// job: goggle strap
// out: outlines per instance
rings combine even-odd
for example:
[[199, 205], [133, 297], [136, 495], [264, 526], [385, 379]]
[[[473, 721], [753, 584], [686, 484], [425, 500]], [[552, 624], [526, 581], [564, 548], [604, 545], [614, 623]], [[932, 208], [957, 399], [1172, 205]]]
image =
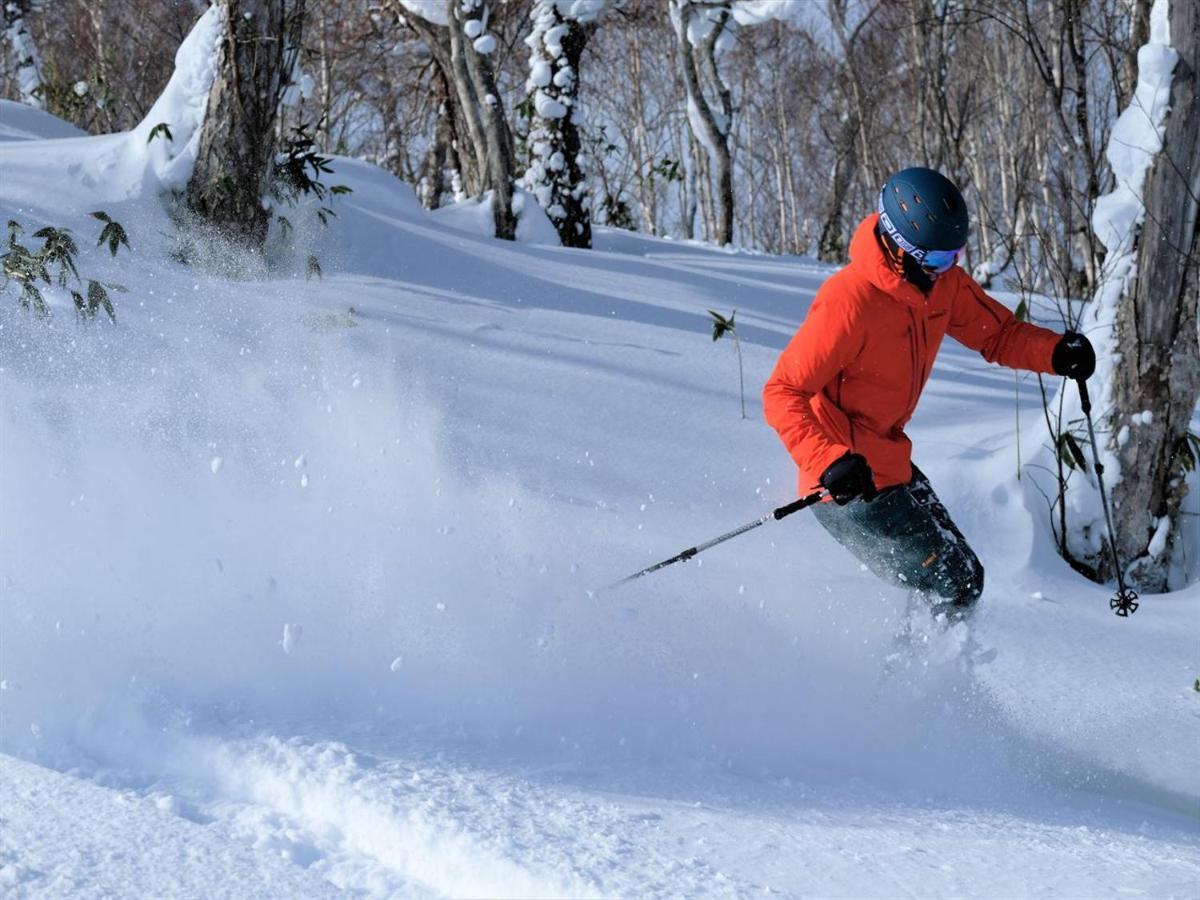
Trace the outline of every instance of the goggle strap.
[[923, 262], [926, 251], [915, 246], [903, 236], [893, 223], [884, 206], [884, 191], [881, 190], [878, 202], [878, 213], [881, 226], [897, 245], [918, 262]]

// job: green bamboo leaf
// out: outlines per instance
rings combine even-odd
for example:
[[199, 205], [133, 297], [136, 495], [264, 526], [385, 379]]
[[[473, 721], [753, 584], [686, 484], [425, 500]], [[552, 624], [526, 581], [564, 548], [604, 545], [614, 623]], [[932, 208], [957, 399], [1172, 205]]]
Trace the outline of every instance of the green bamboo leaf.
[[1080, 444], [1072, 433], [1064, 430], [1059, 437], [1060, 453], [1065, 463], [1071, 468], [1077, 468], [1085, 472], [1089, 471], [1088, 465]]
[[148, 137], [147, 142], [149, 144], [157, 137], [161, 135], [169, 142], [173, 142], [173, 136], [170, 130], [168, 123], [162, 122], [154, 126], [151, 130]]
[[48, 316], [49, 310], [40, 291], [32, 282], [26, 281], [22, 283], [22, 291], [19, 300], [23, 307], [28, 308], [32, 307], [39, 316]]
[[107, 241], [110, 250], [110, 254], [115, 257], [120, 245], [124, 245], [127, 249], [131, 249], [125, 229], [117, 222], [110, 219], [108, 223], [102, 231], [98, 241], [98, 245]]
[[1182, 473], [1186, 474], [1195, 470], [1200, 463], [1200, 437], [1188, 431], [1179, 441], [1175, 449], [1174, 457]]
[[115, 322], [115, 312], [110, 298], [105, 288], [100, 282], [89, 280], [88, 285], [87, 305], [89, 317], [94, 317], [101, 308], [105, 310], [111, 320]]

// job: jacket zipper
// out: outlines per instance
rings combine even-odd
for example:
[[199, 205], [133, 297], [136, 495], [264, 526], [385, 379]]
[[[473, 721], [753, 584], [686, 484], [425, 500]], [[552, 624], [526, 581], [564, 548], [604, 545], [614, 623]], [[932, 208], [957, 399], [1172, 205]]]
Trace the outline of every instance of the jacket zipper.
[[919, 391], [919, 371], [923, 368], [920, 362], [918, 348], [916, 313], [910, 307], [909, 312], [912, 324], [910, 329], [911, 339], [910, 347], [912, 356], [912, 382], [910, 388], [910, 396], [905, 415], [910, 415], [915, 408]]
[[920, 349], [921, 369], [921, 378], [918, 384], [918, 390], [923, 385], [928, 376], [932, 364], [928, 356], [928, 332], [927, 328], [928, 320], [928, 316], [922, 316], [921, 324], [922, 326], [922, 344]]

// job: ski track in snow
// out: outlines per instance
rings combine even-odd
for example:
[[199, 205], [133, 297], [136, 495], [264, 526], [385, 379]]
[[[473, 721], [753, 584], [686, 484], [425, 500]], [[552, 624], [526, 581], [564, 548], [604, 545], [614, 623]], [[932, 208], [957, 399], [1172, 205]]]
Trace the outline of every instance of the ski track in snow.
[[[328, 234], [303, 229], [292, 276], [232, 281], [170, 262], [167, 219], [137, 183], [88, 187], [89, 160], [117, 139], [28, 140], [65, 134], [55, 119], [0, 105], [0, 207], [8, 218], [93, 232], [87, 211], [103, 207], [128, 226], [135, 253], [82, 258], [84, 271], [127, 283], [115, 327], [77, 328], [59, 296], [51, 323], [32, 322], [5, 293], [0, 304], [1, 389], [0, 726], [0, 755], [0, 893], [16, 896], [459, 896], [1200, 897], [1197, 655], [1200, 587], [1146, 602], [1128, 622], [1110, 616], [1105, 589], [1082, 583], [1048, 548], [1036, 489], [1013, 478], [1013, 378], [948, 341], [911, 428], [920, 461], [989, 569], [975, 636], [999, 656], [974, 672], [915, 661], [889, 680], [879, 672], [905, 601], [863, 574], [811, 521], [797, 516], [611, 595], [591, 589], [788, 501], [795, 471], [760, 416], [757, 391], [829, 269], [807, 260], [760, 257], [599, 229], [595, 252], [497, 242], [452, 229], [418, 210], [410, 190], [367, 164], [337, 160], [337, 181], [353, 186]], [[738, 308], [751, 422], [738, 420], [737, 365], [730, 343], [711, 344], [706, 310]], [[1018, 388], [1026, 462], [1039, 446], [1037, 386], [1027, 378]], [[322, 253], [324, 280], [301, 281], [308, 245]]]
[[189, 896], [252, 898], [270, 895], [281, 897], [331, 897], [339, 894], [328, 881], [278, 855], [263, 854], [192, 807], [166, 795], [151, 796], [129, 789], [108, 788], [6, 756], [0, 759], [0, 896], [18, 898], [147, 897]]
[[[383, 896], [509, 897], [790, 895], [798, 884], [805, 894], [835, 897], [955, 896], [999, 890], [1007, 896], [1188, 897], [1200, 855], [1186, 832], [1143, 825], [1130, 831], [1053, 821], [1037, 821], [1009, 813], [942, 806], [925, 800], [900, 801], [866, 788], [822, 789], [785, 779], [753, 785], [715, 771], [699, 771], [667, 783], [658, 772], [605, 776], [567, 766], [538, 771], [518, 763], [507, 773], [472, 765], [440, 750], [429, 756], [410, 748], [406, 759], [353, 752], [346, 744], [263, 737], [237, 740], [187, 739], [163, 758], [177, 772], [140, 789], [140, 795], [217, 824], [235, 840], [301, 864], [343, 889]], [[596, 781], [614, 783], [624, 789], [672, 786], [673, 796], [594, 789]], [[100, 781], [113, 779], [112, 771], [99, 770]]]

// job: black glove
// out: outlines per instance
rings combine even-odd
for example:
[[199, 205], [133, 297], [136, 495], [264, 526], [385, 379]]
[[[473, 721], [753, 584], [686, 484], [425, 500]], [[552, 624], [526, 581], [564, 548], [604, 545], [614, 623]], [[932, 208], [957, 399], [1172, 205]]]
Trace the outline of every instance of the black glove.
[[856, 453], [848, 452], [829, 466], [819, 478], [819, 482], [828, 492], [836, 504], [843, 506], [860, 496], [867, 501], [874, 499], [876, 491], [871, 470], [864, 456]]
[[1077, 380], [1086, 380], [1094, 373], [1096, 364], [1095, 352], [1089, 340], [1083, 334], [1067, 331], [1060, 339], [1052, 353], [1052, 366], [1056, 374]]

